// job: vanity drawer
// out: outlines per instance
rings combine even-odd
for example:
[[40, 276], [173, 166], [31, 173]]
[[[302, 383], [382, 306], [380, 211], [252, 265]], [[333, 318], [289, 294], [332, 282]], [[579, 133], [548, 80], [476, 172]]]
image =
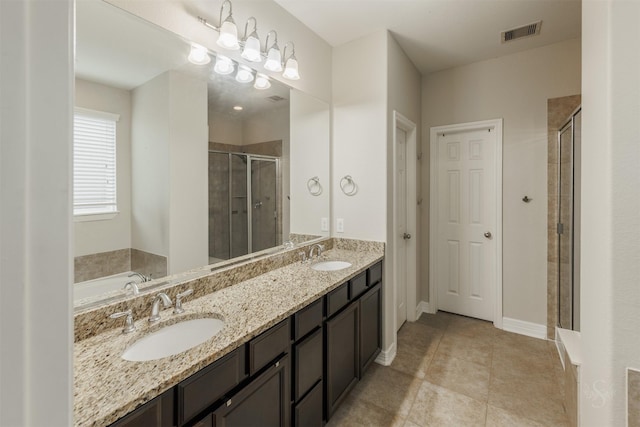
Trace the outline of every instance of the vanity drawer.
[[281, 354], [288, 351], [290, 343], [290, 328], [289, 317], [283, 321], [249, 342], [249, 374], [252, 375], [268, 364]]
[[318, 328], [314, 333], [295, 346], [294, 355], [295, 353], [294, 378], [294, 401], [297, 401], [308, 391], [322, 378], [323, 366], [323, 340], [322, 329]]
[[328, 293], [326, 298], [327, 304], [327, 317], [331, 316], [337, 312], [349, 302], [348, 287], [348, 283], [344, 283], [344, 284], [332, 291]]
[[191, 419], [212, 404], [237, 385], [246, 377], [246, 368], [245, 347], [241, 346], [229, 354], [178, 384], [178, 424], [181, 425]]
[[293, 339], [296, 341], [303, 337], [317, 327], [321, 326], [323, 318], [322, 308], [322, 297], [294, 315], [294, 324]]
[[367, 286], [371, 286], [374, 285], [382, 280], [382, 261], [381, 261], [370, 267], [367, 271]]
[[367, 282], [366, 271], [359, 274], [350, 280], [350, 298], [353, 299], [357, 297], [366, 290]]
[[298, 427], [323, 426], [323, 384], [320, 380], [311, 391], [295, 406], [294, 413], [294, 426]]

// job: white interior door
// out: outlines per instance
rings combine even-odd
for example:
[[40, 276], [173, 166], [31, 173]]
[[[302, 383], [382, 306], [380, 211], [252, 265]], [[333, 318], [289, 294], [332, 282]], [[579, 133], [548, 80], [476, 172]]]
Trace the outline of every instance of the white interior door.
[[408, 245], [407, 216], [407, 134], [403, 129], [396, 127], [396, 180], [397, 208], [396, 237], [397, 241], [396, 264], [397, 271], [396, 298], [396, 328], [398, 331], [407, 319], [407, 247]]
[[462, 131], [450, 131], [437, 134], [437, 214], [435, 236], [437, 240], [435, 258], [437, 297], [437, 309], [486, 320], [494, 320], [494, 310], [496, 287], [496, 238], [498, 234], [497, 226], [496, 189], [496, 129], [486, 128]]

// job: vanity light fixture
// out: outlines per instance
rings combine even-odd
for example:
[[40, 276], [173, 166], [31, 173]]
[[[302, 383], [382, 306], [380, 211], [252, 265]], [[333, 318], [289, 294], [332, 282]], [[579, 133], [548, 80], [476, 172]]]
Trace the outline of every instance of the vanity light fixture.
[[215, 72], [221, 75], [227, 75], [233, 73], [235, 67], [233, 61], [229, 58], [225, 56], [221, 55], [216, 55], [216, 61], [214, 67]]
[[[241, 56], [245, 59], [251, 62], [262, 62], [260, 41], [257, 32], [257, 21], [254, 17], [250, 17], [247, 21], [245, 25], [245, 30], [244, 47]], [[253, 31], [247, 36], [248, 23], [252, 21], [253, 23]]]
[[210, 63], [211, 59], [206, 48], [202, 46], [196, 44], [192, 44], [188, 59], [192, 63], [198, 65], [205, 65]]
[[[267, 50], [267, 58], [265, 63], [264, 68], [270, 71], [277, 72], [281, 72], [283, 68], [282, 67], [282, 55], [277, 43], [277, 35], [276, 31], [272, 30], [267, 35], [266, 42], [265, 46]], [[275, 39], [270, 48], [269, 46], [269, 38], [272, 33]]]
[[253, 81], [254, 77], [252, 69], [244, 65], [240, 64], [237, 71], [235, 79], [239, 82], [242, 83], [249, 83]]
[[255, 90], [256, 89], [263, 90], [267, 89], [271, 87], [271, 84], [268, 77], [265, 75], [261, 73], [257, 73], [254, 85]]
[[[220, 34], [216, 42], [218, 46], [230, 50], [238, 50], [240, 47], [237, 34], [237, 28], [232, 16], [232, 3], [228, 0], [223, 1], [220, 11], [220, 20], [221, 24], [219, 30]], [[229, 5], [229, 12], [224, 22], [222, 19], [222, 15], [225, 3]]]
[[[293, 42], [288, 42], [284, 48], [285, 66], [284, 68], [283, 77], [292, 80], [299, 80], [300, 77], [298, 69], [298, 64], [297, 60], [295, 56], [295, 47]], [[288, 59], [286, 53], [287, 51], [287, 47], [290, 43], [292, 50], [291, 54]]]

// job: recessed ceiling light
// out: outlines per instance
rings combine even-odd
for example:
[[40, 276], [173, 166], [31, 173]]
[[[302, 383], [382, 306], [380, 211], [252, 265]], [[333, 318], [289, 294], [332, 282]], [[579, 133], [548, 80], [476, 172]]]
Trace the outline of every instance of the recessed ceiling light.
[[233, 109], [237, 111], [242, 111], [243, 109], [243, 107], [238, 105], [236, 106], [234, 106]]

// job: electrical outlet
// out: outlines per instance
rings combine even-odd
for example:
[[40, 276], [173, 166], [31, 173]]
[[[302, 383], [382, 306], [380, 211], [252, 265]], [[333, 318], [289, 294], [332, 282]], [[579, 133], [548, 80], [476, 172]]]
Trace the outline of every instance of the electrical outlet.
[[321, 219], [321, 231], [329, 231], [329, 222], [328, 218], [324, 217], [322, 218]]
[[339, 233], [343, 233], [344, 231], [344, 219], [342, 218], [337, 218], [337, 222], [336, 226], [338, 234]]

